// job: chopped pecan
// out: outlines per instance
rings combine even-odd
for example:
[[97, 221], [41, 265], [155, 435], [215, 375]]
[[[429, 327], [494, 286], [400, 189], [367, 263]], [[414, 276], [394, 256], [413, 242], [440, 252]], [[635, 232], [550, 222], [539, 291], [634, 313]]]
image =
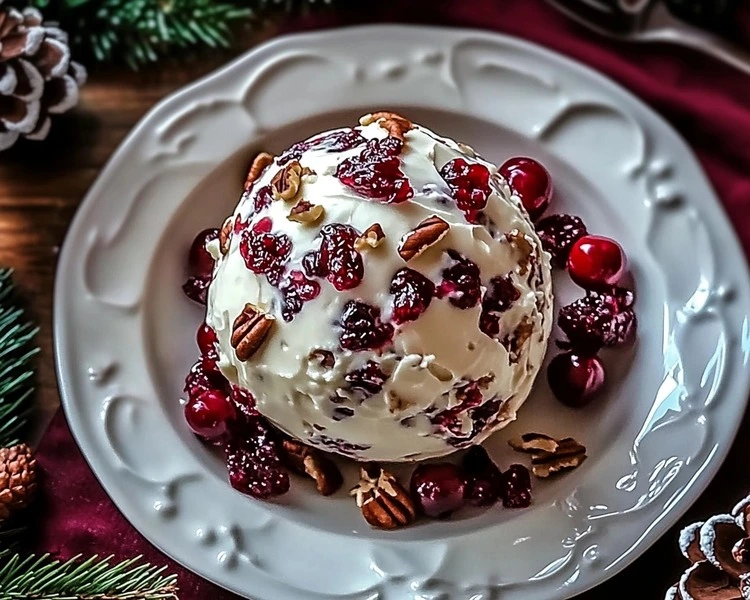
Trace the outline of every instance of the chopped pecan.
[[419, 223], [415, 229], [409, 231], [402, 237], [398, 248], [398, 252], [402, 259], [407, 262], [418, 256], [429, 247], [437, 243], [449, 232], [450, 225], [435, 214]]
[[356, 250], [361, 251], [370, 248], [377, 248], [383, 241], [386, 237], [382, 228], [378, 222], [369, 227], [355, 240], [354, 245]]
[[365, 463], [360, 470], [360, 482], [351, 492], [366, 521], [372, 526], [379, 529], [394, 529], [406, 526], [413, 522], [416, 517], [416, 509], [413, 501], [406, 490], [393, 475], [385, 471], [376, 463]]
[[732, 549], [732, 556], [735, 561], [742, 564], [750, 564], [750, 538], [746, 537], [736, 542]]
[[389, 136], [397, 138], [403, 141], [405, 133], [413, 128], [413, 123], [407, 119], [396, 113], [384, 111], [380, 111], [366, 116], [359, 120], [362, 125], [368, 125], [378, 121], [380, 126], [388, 131]]
[[233, 324], [231, 343], [239, 360], [246, 361], [258, 351], [267, 337], [275, 321], [274, 317], [261, 311], [248, 302]]
[[299, 161], [294, 160], [288, 163], [280, 170], [276, 174], [271, 181], [273, 197], [277, 200], [281, 200], [290, 201], [295, 199], [300, 191], [302, 184], [302, 176], [312, 174], [311, 170], [302, 167]]
[[287, 218], [292, 221], [298, 222], [304, 224], [313, 224], [320, 220], [324, 215], [325, 211], [323, 206], [319, 205], [314, 205], [305, 200], [300, 200], [291, 210]]
[[335, 364], [335, 358], [332, 352], [322, 349], [316, 349], [309, 353], [309, 360], [314, 360], [320, 363], [323, 367], [328, 368], [332, 368]]
[[522, 435], [521, 440], [512, 440], [508, 443], [516, 450], [532, 454], [532, 473], [539, 478], [545, 478], [560, 471], [573, 469], [582, 464], [587, 457], [585, 447], [570, 437], [559, 440], [538, 434], [530, 434], [535, 436], [535, 442], [538, 446], [545, 445], [553, 450], [534, 450], [530, 448], [528, 442], [524, 443]]
[[525, 234], [514, 228], [513, 230], [505, 234], [506, 239], [519, 251], [520, 255], [518, 259], [519, 269], [519, 275], [524, 276], [529, 272], [532, 255], [534, 251], [534, 247]]
[[531, 454], [542, 452], [555, 452], [560, 444], [553, 438], [544, 434], [531, 432], [522, 435], [518, 438], [509, 440], [509, 444], [514, 450]]
[[308, 476], [315, 481], [317, 491], [322, 495], [327, 496], [336, 492], [343, 483], [343, 476], [335, 463], [321, 452], [296, 440], [285, 439], [282, 444], [282, 456], [286, 464], [297, 473]]
[[220, 231], [219, 236], [220, 250], [222, 255], [226, 255], [229, 249], [233, 227], [233, 219], [230, 215], [225, 221]]
[[255, 157], [246, 177], [245, 186], [245, 190], [248, 191], [254, 182], [260, 178], [263, 172], [274, 160], [274, 156], [266, 152], [261, 152]]

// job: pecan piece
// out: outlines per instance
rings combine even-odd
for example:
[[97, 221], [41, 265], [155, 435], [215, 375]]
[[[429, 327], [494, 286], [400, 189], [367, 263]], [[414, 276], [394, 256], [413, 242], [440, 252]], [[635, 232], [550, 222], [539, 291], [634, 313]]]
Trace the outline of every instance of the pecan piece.
[[434, 215], [418, 223], [416, 228], [408, 232], [402, 237], [398, 248], [398, 252], [402, 259], [407, 262], [418, 256], [429, 247], [439, 242], [442, 238], [446, 236], [450, 228], [449, 224], [438, 216]]
[[[550, 448], [554, 447], [552, 442], [557, 443], [553, 450], [549, 451], [541, 449], [533, 450], [522, 440], [514, 440], [508, 443], [516, 450], [526, 452], [531, 454], [532, 473], [539, 478], [545, 478], [560, 471], [574, 469], [584, 462], [587, 457], [585, 447], [570, 437], [559, 440], [540, 434], [534, 434], [537, 445], [546, 445]], [[520, 446], [526, 446], [523, 450]]]
[[263, 172], [269, 165], [273, 163], [274, 156], [266, 152], [261, 152], [255, 157], [246, 177], [245, 186], [245, 191], [249, 191], [253, 183], [260, 178]]
[[361, 251], [370, 248], [377, 248], [383, 241], [386, 237], [381, 225], [378, 222], [369, 227], [355, 240], [354, 245], [356, 250]]
[[291, 210], [287, 218], [288, 220], [308, 225], [313, 224], [320, 220], [324, 215], [325, 211], [323, 206], [319, 205], [314, 205], [305, 200], [300, 200]]
[[531, 432], [522, 435], [518, 438], [509, 440], [509, 444], [513, 449], [517, 451], [531, 454], [535, 454], [539, 452], [555, 452], [558, 448], [559, 444], [555, 439], [544, 434]]
[[388, 131], [389, 136], [397, 138], [403, 141], [405, 133], [413, 128], [413, 123], [407, 119], [396, 113], [384, 111], [380, 111], [360, 118], [360, 124], [365, 126], [378, 121], [380, 126]]
[[326, 368], [330, 368], [334, 367], [335, 363], [335, 358], [332, 352], [322, 349], [316, 349], [309, 353], [309, 360], [313, 360], [317, 362], [322, 366]]
[[271, 181], [273, 197], [277, 200], [281, 200], [290, 201], [296, 198], [302, 186], [302, 176], [312, 174], [311, 170], [307, 168], [303, 168], [299, 162], [295, 160], [290, 162], [278, 171]]
[[225, 221], [220, 231], [219, 236], [220, 250], [222, 255], [226, 255], [229, 249], [233, 227], [233, 220], [230, 215]]
[[231, 344], [235, 351], [237, 358], [242, 361], [246, 361], [258, 351], [267, 337], [275, 321], [274, 317], [261, 311], [248, 302], [241, 313], [234, 321], [231, 338]]
[[519, 268], [519, 275], [524, 276], [529, 272], [532, 259], [532, 255], [534, 251], [534, 247], [525, 234], [514, 228], [513, 230], [505, 234], [507, 241], [518, 250], [521, 255], [518, 260]]
[[343, 483], [343, 476], [334, 462], [319, 451], [296, 440], [285, 439], [282, 444], [282, 457], [289, 468], [302, 475], [306, 475], [315, 481], [317, 491], [322, 495], [328, 496], [336, 492]]
[[393, 475], [385, 471], [376, 463], [366, 463], [360, 467], [360, 482], [351, 492], [366, 521], [374, 528], [390, 530], [406, 526], [413, 522], [416, 517], [416, 509], [413, 501], [406, 490]]

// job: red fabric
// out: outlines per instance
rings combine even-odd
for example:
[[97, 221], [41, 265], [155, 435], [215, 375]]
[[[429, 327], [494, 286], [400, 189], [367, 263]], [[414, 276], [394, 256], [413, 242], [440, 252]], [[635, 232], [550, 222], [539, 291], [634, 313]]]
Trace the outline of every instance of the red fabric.
[[[427, 23], [496, 30], [525, 38], [580, 60], [615, 79], [667, 118], [695, 150], [740, 234], [746, 253], [750, 246], [750, 78], [701, 55], [672, 46], [634, 46], [599, 38], [562, 17], [541, 0], [400, 0], [396, 2], [361, 2], [372, 9], [351, 8], [327, 15], [310, 17], [287, 25], [287, 32], [371, 21]], [[79, 553], [113, 554], [121, 558], [140, 554], [157, 564], [166, 564], [179, 574], [183, 597], [193, 600], [222, 600], [234, 597], [173, 564], [151, 546], [121, 516], [93, 476], [72, 439], [62, 414], [55, 418], [37, 454], [44, 474], [45, 505], [40, 507], [33, 544], [36, 550], [47, 551], [64, 558]], [[661, 598], [667, 585], [685, 566], [677, 555], [674, 529], [639, 561], [606, 584], [578, 599], [585, 600], [632, 593]], [[734, 452], [697, 508], [721, 501], [725, 511], [739, 496], [736, 482], [727, 486], [739, 472], [746, 472], [746, 459]], [[740, 433], [740, 439], [749, 432], [747, 424]]]

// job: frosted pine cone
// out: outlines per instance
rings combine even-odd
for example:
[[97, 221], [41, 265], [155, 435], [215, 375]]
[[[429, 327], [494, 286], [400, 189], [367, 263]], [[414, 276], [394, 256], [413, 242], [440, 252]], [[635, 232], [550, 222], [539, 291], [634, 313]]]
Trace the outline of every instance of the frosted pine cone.
[[683, 529], [679, 541], [681, 553], [692, 563], [677, 583], [667, 591], [666, 600], [741, 600], [750, 598], [750, 496], [735, 506], [730, 514], [714, 516], [705, 522], [698, 522]]
[[31, 450], [25, 443], [8, 448], [0, 449], [0, 525], [15, 512], [25, 507], [32, 499], [36, 486], [36, 479], [35, 472], [36, 464]]
[[33, 140], [41, 140], [47, 137], [51, 124], [50, 115], [63, 113], [75, 106], [78, 100], [79, 87], [86, 81], [86, 71], [80, 64], [71, 61], [67, 34], [60, 29], [43, 23], [41, 13], [32, 7], [21, 11], [4, 5], [4, 0], [0, 0], [0, 151], [12, 146], [20, 136]]

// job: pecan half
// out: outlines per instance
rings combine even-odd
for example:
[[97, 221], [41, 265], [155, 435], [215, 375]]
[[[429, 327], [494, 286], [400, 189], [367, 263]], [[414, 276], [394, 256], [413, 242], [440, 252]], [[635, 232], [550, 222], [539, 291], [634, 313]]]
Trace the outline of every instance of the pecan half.
[[255, 157], [246, 177], [245, 186], [245, 191], [249, 190], [254, 182], [260, 178], [263, 172], [269, 165], [273, 163], [274, 156], [266, 152], [261, 152]]
[[407, 262], [418, 256], [429, 247], [437, 243], [449, 232], [450, 225], [435, 214], [419, 223], [416, 228], [408, 232], [402, 237], [398, 248], [398, 252], [402, 259]]
[[231, 338], [231, 344], [235, 351], [237, 358], [242, 361], [246, 361], [258, 351], [267, 337], [275, 321], [274, 317], [261, 311], [248, 302], [241, 313], [234, 321]]
[[343, 483], [343, 476], [334, 462], [319, 451], [296, 440], [285, 439], [282, 444], [282, 457], [289, 468], [302, 475], [306, 475], [315, 481], [317, 491], [322, 495], [329, 496], [337, 491]]
[[413, 123], [402, 116], [392, 112], [382, 111], [365, 116], [360, 120], [360, 124], [365, 126], [378, 121], [380, 126], [388, 131], [389, 136], [398, 138], [403, 142], [405, 133], [413, 128]]
[[220, 231], [219, 236], [220, 250], [222, 255], [226, 255], [229, 249], [233, 227], [233, 219], [230, 215], [225, 221]]
[[288, 216], [288, 220], [298, 222], [298, 223], [310, 225], [315, 223], [323, 217], [325, 213], [324, 207], [320, 205], [314, 205], [307, 201], [302, 199], [292, 208]]
[[587, 457], [585, 447], [570, 437], [559, 440], [540, 434], [532, 434], [537, 445], [545, 445], [554, 450], [531, 449], [529, 443], [523, 441], [523, 437], [519, 440], [512, 440], [508, 443], [516, 450], [531, 454], [532, 473], [539, 478], [545, 478], [560, 471], [574, 469], [584, 462]]
[[377, 248], [382, 243], [386, 236], [380, 224], [376, 223], [369, 227], [355, 240], [354, 245], [356, 250], [361, 251], [370, 248]]
[[355, 496], [357, 505], [361, 510], [364, 518], [372, 527], [389, 530], [407, 526], [416, 519], [416, 509], [413, 501], [406, 490], [393, 475], [385, 471], [376, 463], [366, 463], [360, 467], [360, 483], [352, 490], [351, 495]]
[[302, 186], [302, 176], [312, 174], [311, 170], [302, 167], [298, 160], [290, 162], [278, 171], [271, 181], [273, 197], [277, 200], [281, 200], [290, 201], [296, 198]]

